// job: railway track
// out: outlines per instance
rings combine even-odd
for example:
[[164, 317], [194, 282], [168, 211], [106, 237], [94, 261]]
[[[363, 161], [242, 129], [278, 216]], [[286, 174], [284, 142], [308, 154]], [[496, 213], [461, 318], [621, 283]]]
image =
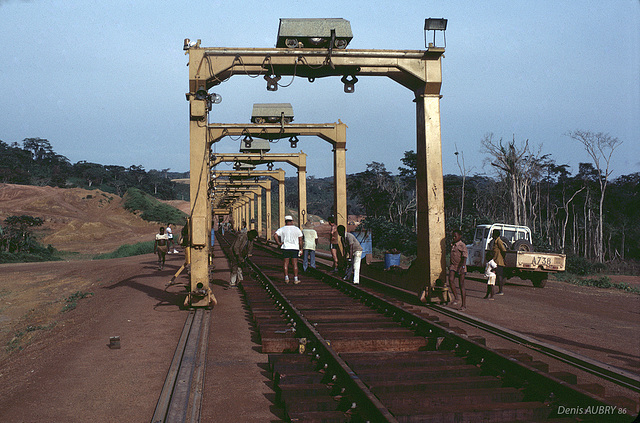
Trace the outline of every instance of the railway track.
[[151, 421], [153, 423], [196, 423], [200, 421], [200, 412], [206, 364], [207, 341], [210, 318], [210, 311], [206, 309], [199, 309], [189, 311], [169, 370]]
[[[437, 304], [430, 304], [422, 307], [483, 331], [545, 355], [549, 357], [594, 375], [636, 393], [640, 393], [640, 376], [616, 367], [541, 341], [468, 314]], [[365, 276], [361, 276], [361, 280], [368, 286], [381, 291], [394, 298], [402, 298], [406, 303], [418, 306], [422, 305], [417, 299], [415, 293], [374, 280]]]
[[487, 332], [546, 355], [561, 362], [569, 364], [578, 369], [583, 370], [597, 376], [602, 379], [612, 382], [622, 387], [640, 394], [640, 376], [624, 370], [546, 343], [542, 342], [530, 337], [477, 318], [457, 312], [448, 308], [437, 305], [429, 305], [427, 307], [447, 316], [469, 325], [483, 330]]
[[[269, 362], [277, 397], [291, 421], [365, 421], [378, 422], [457, 421], [631, 421], [632, 417], [620, 408], [566, 380], [560, 374], [550, 375], [545, 363], [531, 360], [517, 351], [494, 351], [486, 347], [482, 338], [466, 336], [462, 331], [423, 313], [426, 307], [408, 307], [404, 301], [390, 299], [319, 272], [304, 275], [301, 285], [285, 284], [282, 280], [281, 259], [268, 249], [255, 248], [251, 263], [256, 277], [243, 283], [244, 294], [261, 338], [263, 352], [270, 353]], [[584, 410], [607, 410], [597, 416], [585, 414]]]

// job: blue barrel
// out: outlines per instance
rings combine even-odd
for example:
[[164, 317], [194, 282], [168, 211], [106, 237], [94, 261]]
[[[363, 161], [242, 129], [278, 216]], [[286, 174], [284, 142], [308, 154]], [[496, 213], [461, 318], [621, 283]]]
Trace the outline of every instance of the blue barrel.
[[395, 254], [385, 253], [384, 256], [384, 263], [385, 261], [384, 269], [386, 270], [390, 268], [392, 266], [400, 266], [401, 254]]
[[351, 232], [356, 238], [359, 242], [363, 250], [362, 255], [363, 260], [367, 254], [373, 254], [372, 240], [371, 231], [358, 231], [356, 232]]

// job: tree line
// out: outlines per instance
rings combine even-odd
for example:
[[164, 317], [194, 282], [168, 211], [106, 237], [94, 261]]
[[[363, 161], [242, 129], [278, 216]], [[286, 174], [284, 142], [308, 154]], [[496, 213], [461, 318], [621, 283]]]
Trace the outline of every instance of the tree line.
[[[460, 174], [444, 175], [444, 196], [447, 233], [460, 228], [467, 243], [472, 242], [476, 225], [497, 222], [529, 226], [534, 236], [534, 247], [539, 251], [560, 252], [585, 258], [599, 263], [615, 260], [640, 259], [640, 220], [637, 215], [640, 208], [640, 171], [611, 179], [610, 159], [621, 141], [606, 134], [578, 130], [567, 134], [579, 147], [581, 143], [593, 160], [589, 163], [580, 163], [577, 173], [572, 175], [568, 165], [559, 163], [526, 140], [519, 141], [498, 139], [492, 134], [486, 135], [480, 142], [486, 154], [486, 164], [496, 172], [492, 175], [473, 173], [474, 169], [466, 166], [463, 152], [455, 151]], [[349, 198], [348, 205], [349, 214], [367, 215], [365, 222], [374, 232], [374, 238], [383, 239], [382, 248], [399, 248], [406, 253], [415, 253], [416, 173], [416, 155], [414, 151], [406, 151], [397, 174], [389, 172], [383, 163], [373, 162], [368, 164], [365, 171], [347, 177]], [[330, 181], [321, 180], [322, 188], [314, 188], [314, 178], [307, 181], [307, 189], [329, 196], [333, 190], [325, 188]], [[326, 205], [319, 209], [314, 207], [315, 201], [309, 201], [308, 212], [327, 216]]]
[[[534, 245], [537, 250], [561, 252], [599, 262], [615, 260], [640, 259], [640, 221], [637, 217], [640, 209], [640, 171], [611, 179], [610, 159], [621, 142], [607, 134], [576, 130], [567, 134], [579, 147], [581, 143], [592, 159], [592, 163], [580, 163], [577, 173], [572, 176], [568, 165], [559, 163], [526, 140], [521, 141], [497, 139], [493, 134], [488, 134], [480, 141], [489, 167], [495, 170], [495, 174], [472, 173], [477, 169], [466, 167], [463, 151], [455, 151], [460, 174], [444, 176], [444, 196], [447, 233], [460, 228], [467, 242], [472, 241], [476, 225], [496, 222], [529, 225], [534, 235]], [[142, 166], [103, 165], [82, 161], [72, 164], [66, 157], [55, 153], [48, 139], [26, 138], [20, 143], [8, 144], [0, 140], [0, 183], [96, 188], [121, 196], [132, 187], [162, 199], [188, 199], [188, 186], [172, 183], [171, 178], [188, 177], [188, 173], [171, 172], [167, 169], [146, 171]], [[415, 184], [417, 162], [415, 151], [406, 151], [396, 175], [388, 171], [383, 163], [369, 162], [365, 171], [347, 176], [348, 214], [366, 215], [365, 225], [372, 229], [380, 247], [386, 249], [397, 248], [408, 254], [415, 254], [416, 237], [415, 230], [416, 197]], [[333, 178], [315, 178], [311, 175], [307, 181], [308, 213], [330, 217], [333, 203]], [[285, 184], [286, 206], [297, 208], [297, 178], [287, 178]], [[277, 182], [273, 181], [272, 193], [277, 193]]]
[[189, 191], [188, 186], [174, 183], [170, 179], [184, 177], [184, 173], [169, 172], [170, 169], [154, 170], [145, 170], [141, 165], [134, 165], [127, 167], [116, 165], [104, 165], [83, 161], [72, 164], [65, 156], [56, 153], [48, 140], [40, 138], [26, 138], [20, 143], [16, 142], [9, 144], [0, 140], [0, 183], [6, 183], [43, 186], [70, 187], [79, 187], [89, 189], [98, 189], [121, 196], [130, 188], [137, 188], [160, 199], [189, 199]]

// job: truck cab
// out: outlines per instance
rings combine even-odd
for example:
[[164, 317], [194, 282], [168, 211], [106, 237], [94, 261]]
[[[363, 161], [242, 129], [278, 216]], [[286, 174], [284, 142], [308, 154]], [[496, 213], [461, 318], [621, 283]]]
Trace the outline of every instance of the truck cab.
[[489, 247], [492, 240], [492, 234], [495, 229], [500, 230], [500, 236], [507, 248], [519, 251], [533, 251], [532, 242], [532, 235], [530, 229], [526, 226], [513, 225], [498, 223], [488, 224], [478, 225], [475, 231], [473, 243], [467, 245], [468, 253], [467, 266], [473, 268], [483, 268], [486, 264], [485, 254]]

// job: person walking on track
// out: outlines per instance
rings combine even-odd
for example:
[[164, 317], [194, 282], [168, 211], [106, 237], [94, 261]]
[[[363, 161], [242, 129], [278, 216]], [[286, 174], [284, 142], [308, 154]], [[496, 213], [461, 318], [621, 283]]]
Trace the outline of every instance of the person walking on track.
[[274, 237], [278, 245], [283, 251], [284, 262], [283, 264], [285, 280], [285, 283], [289, 283], [289, 263], [292, 262], [294, 274], [294, 284], [298, 284], [300, 282], [298, 276], [298, 258], [303, 249], [303, 233], [298, 227], [294, 225], [293, 217], [288, 214], [285, 218], [285, 226], [281, 227], [275, 232]]
[[158, 254], [158, 270], [162, 270], [164, 266], [166, 257], [168, 250], [169, 239], [164, 227], [159, 227], [159, 233], [155, 235], [154, 249], [154, 253]]
[[338, 225], [337, 231], [341, 238], [343, 243], [344, 251], [345, 255], [350, 262], [343, 280], [350, 280], [353, 274], [353, 284], [359, 284], [359, 277], [362, 252], [363, 250], [361, 245], [357, 239], [353, 234], [346, 232], [344, 225]]
[[246, 259], [251, 246], [258, 235], [257, 230], [251, 230], [245, 233], [239, 233], [231, 248], [231, 254], [229, 258], [231, 270], [230, 281], [229, 287], [233, 287], [237, 286], [237, 283], [243, 280], [242, 266]]
[[306, 272], [309, 267], [316, 269], [315, 253], [317, 245], [317, 241], [318, 237], [317, 231], [313, 228], [313, 224], [309, 220], [302, 231], [304, 236], [303, 255], [303, 272]]

